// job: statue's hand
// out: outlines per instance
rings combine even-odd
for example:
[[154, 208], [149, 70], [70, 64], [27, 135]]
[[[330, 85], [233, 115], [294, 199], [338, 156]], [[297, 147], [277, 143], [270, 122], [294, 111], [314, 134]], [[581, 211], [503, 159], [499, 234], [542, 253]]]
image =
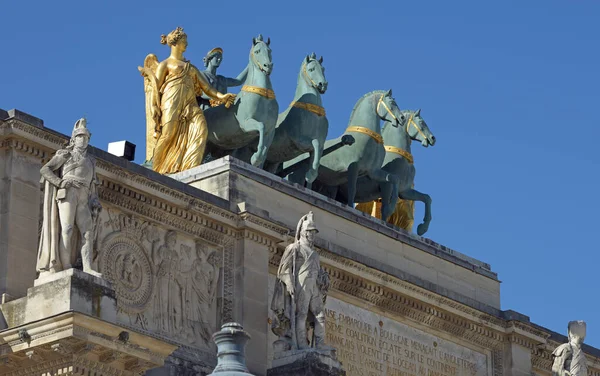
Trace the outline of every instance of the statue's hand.
[[101, 212], [102, 208], [102, 206], [98, 198], [97, 197], [93, 197], [90, 201], [91, 206], [92, 210], [96, 212], [97, 213]]
[[60, 188], [66, 188], [73, 187], [78, 188], [82, 187], [82, 183], [78, 181], [68, 179], [64, 179], [61, 181]]
[[220, 98], [221, 101], [224, 102], [226, 108], [229, 108], [234, 102], [236, 98], [236, 96], [235, 94], [227, 93], [229, 94], [224, 94], [223, 98]]

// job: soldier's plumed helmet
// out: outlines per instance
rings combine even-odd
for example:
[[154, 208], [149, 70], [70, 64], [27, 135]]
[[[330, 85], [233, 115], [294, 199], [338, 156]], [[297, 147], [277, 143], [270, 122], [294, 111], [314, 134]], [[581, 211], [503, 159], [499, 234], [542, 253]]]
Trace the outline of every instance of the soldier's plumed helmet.
[[316, 226], [315, 225], [313, 213], [311, 210], [307, 215], [305, 219], [303, 228], [306, 232], [307, 231], [311, 230], [319, 232]]
[[74, 138], [78, 135], [79, 135], [83, 134], [88, 136], [88, 138], [91, 137], [91, 134], [87, 128], [87, 123], [86, 118], [81, 118], [75, 123], [74, 128], [72, 132], [72, 138]]

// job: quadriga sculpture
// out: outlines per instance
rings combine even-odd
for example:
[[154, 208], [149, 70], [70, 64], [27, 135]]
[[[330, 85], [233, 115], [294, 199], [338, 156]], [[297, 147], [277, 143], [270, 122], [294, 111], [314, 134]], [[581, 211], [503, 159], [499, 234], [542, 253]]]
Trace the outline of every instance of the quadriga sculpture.
[[328, 132], [328, 122], [322, 103], [321, 94], [325, 94], [328, 84], [324, 75], [323, 58], [318, 58], [313, 54], [303, 59], [298, 76], [296, 90], [293, 101], [287, 109], [279, 115], [273, 141], [269, 149], [264, 169], [276, 174], [284, 162], [295, 158], [306, 152], [310, 152], [310, 167], [304, 176], [297, 174], [290, 176], [290, 180], [299, 184], [303, 184], [305, 179], [309, 188], [317, 176], [325, 140]]
[[270, 40], [264, 41], [261, 34], [257, 38], [253, 38], [253, 44], [250, 50], [247, 77], [241, 90], [231, 108], [220, 106], [209, 108], [205, 111], [208, 127], [208, 151], [214, 159], [230, 154], [255, 166], [262, 167], [267, 155], [268, 149], [273, 139], [279, 108], [271, 85], [270, 76], [273, 66], [271, 55]]
[[[425, 212], [423, 223], [418, 226], [417, 233], [422, 236], [428, 229], [431, 219], [431, 198], [427, 195], [413, 189], [415, 173], [415, 169], [411, 152], [411, 140], [419, 141], [423, 147], [433, 146], [436, 141], [435, 137], [429, 129], [426, 123], [420, 115], [420, 110], [402, 112], [407, 120], [404, 127], [393, 127], [389, 122], [385, 123], [382, 132], [385, 150], [385, 156], [382, 169], [399, 177], [398, 183], [382, 182], [375, 181], [367, 176], [358, 179], [355, 202], [363, 203], [373, 201], [381, 198], [381, 216], [385, 221], [394, 213], [398, 199], [418, 201], [425, 203]], [[338, 191], [337, 200], [349, 204], [344, 188]]]
[[[385, 151], [381, 134], [380, 120], [389, 121], [392, 127], [405, 126], [405, 119], [392, 96], [392, 90], [386, 91], [379, 90], [367, 93], [357, 101], [350, 117], [349, 124], [344, 135], [336, 139], [325, 141], [325, 148], [341, 142], [341, 138], [345, 135], [351, 135], [355, 141], [352, 145], [342, 147], [322, 157], [317, 179], [313, 183], [313, 189], [332, 198], [337, 198], [339, 188], [345, 189], [348, 205], [354, 205], [358, 178], [364, 176], [369, 176], [373, 181], [396, 183], [400, 180], [397, 176], [386, 171], [381, 168], [385, 155]], [[295, 170], [291, 175], [300, 174], [304, 177], [307, 168]], [[299, 157], [283, 165], [292, 165], [303, 158]]]

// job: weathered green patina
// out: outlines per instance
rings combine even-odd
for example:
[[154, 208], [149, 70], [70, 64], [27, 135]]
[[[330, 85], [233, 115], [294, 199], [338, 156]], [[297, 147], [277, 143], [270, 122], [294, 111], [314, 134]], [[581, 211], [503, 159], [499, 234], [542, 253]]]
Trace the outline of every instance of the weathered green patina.
[[209, 108], [204, 112], [209, 128], [207, 151], [214, 158], [219, 158], [226, 155], [231, 155], [255, 166], [262, 167], [267, 155], [268, 149], [273, 139], [279, 108], [272, 87], [270, 76], [273, 66], [269, 39], [266, 43], [261, 35], [253, 39], [253, 44], [250, 50], [247, 77], [242, 88], [233, 106], [228, 109], [223, 105]]
[[382, 130], [382, 135], [386, 149], [385, 156], [382, 169], [399, 177], [398, 183], [382, 182], [375, 181], [367, 176], [359, 178], [357, 185], [357, 191], [354, 201], [348, 201], [347, 196], [344, 189], [340, 189], [336, 198], [340, 202], [351, 204], [355, 202], [368, 202], [381, 198], [382, 202], [381, 211], [383, 220], [387, 220], [394, 211], [398, 198], [413, 201], [422, 201], [425, 205], [425, 211], [423, 223], [417, 226], [417, 233], [422, 236], [428, 229], [431, 219], [431, 199], [429, 195], [420, 192], [412, 188], [416, 171], [413, 163], [411, 151], [411, 140], [419, 141], [423, 147], [433, 146], [436, 141], [435, 137], [429, 129], [426, 123], [420, 115], [420, 110], [415, 111], [401, 111], [407, 120], [405, 126], [395, 127], [386, 122]]
[[298, 76], [296, 89], [293, 101], [287, 109], [279, 115], [274, 138], [268, 152], [264, 169], [275, 174], [281, 169], [283, 162], [291, 160], [309, 151], [311, 160], [310, 167], [304, 177], [297, 173], [289, 179], [301, 185], [306, 179], [307, 187], [316, 179], [323, 151], [324, 144], [328, 131], [328, 121], [322, 103], [321, 95], [326, 92], [328, 84], [324, 75], [323, 58], [318, 58], [313, 54], [304, 58]]
[[[314, 182], [313, 189], [331, 198], [336, 198], [340, 188], [344, 185], [348, 205], [353, 205], [356, 193], [358, 177], [367, 176], [375, 181], [396, 183], [399, 181], [399, 177], [386, 171], [381, 168], [385, 155], [385, 151], [381, 135], [380, 120], [389, 121], [392, 127], [405, 126], [406, 120], [392, 96], [392, 90], [386, 91], [378, 90], [366, 94], [358, 100], [353, 109], [345, 135], [351, 135], [355, 141], [352, 145], [342, 147], [322, 157], [317, 178]], [[341, 137], [325, 142], [325, 147], [340, 143]], [[301, 156], [285, 163], [284, 167], [295, 164], [304, 158]], [[305, 175], [307, 169], [298, 169], [289, 175], [299, 174]]]
[[[228, 87], [236, 87], [242, 85], [246, 79], [248, 71], [248, 66], [235, 78], [232, 78], [217, 74], [217, 70], [220, 66], [223, 58], [223, 53], [221, 48], [215, 48], [207, 53], [203, 60], [206, 69], [202, 72], [211, 86], [219, 92], [224, 94], [228, 92]], [[198, 103], [203, 111], [211, 107], [210, 99], [205, 93], [201, 96], [197, 97]]]

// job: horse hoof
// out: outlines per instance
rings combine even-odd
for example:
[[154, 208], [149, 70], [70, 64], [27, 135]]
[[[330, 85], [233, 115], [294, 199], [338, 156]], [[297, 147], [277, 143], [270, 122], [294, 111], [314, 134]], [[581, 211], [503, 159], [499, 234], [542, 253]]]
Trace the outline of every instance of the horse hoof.
[[260, 167], [261, 163], [262, 165], [262, 160], [256, 155], [258, 154], [255, 154], [251, 156], [251, 161], [250, 159], [251, 165], [252, 165], [256, 167]]
[[420, 236], [424, 235], [428, 230], [429, 225], [424, 223], [420, 224], [419, 224], [417, 228], [417, 234]]

